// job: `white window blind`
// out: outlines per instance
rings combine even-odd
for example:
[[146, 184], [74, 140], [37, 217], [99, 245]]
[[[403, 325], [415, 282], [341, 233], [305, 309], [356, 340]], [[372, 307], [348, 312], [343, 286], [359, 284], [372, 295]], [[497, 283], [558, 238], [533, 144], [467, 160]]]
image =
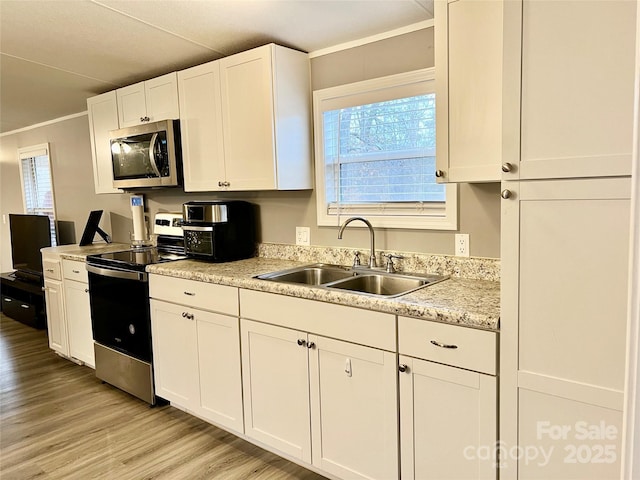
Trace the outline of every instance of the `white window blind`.
[[455, 185], [436, 184], [435, 171], [436, 140], [435, 91], [433, 68], [331, 88], [314, 92], [314, 116], [316, 135], [316, 181], [318, 197], [318, 225], [335, 225], [348, 216], [359, 214], [376, 219], [376, 225], [388, 227], [450, 229], [457, 228], [457, 193]]
[[56, 239], [55, 222], [55, 215], [53, 187], [50, 164], [48, 144], [19, 149], [19, 155], [25, 213], [37, 215], [46, 215], [50, 218], [51, 240], [53, 246], [57, 245]]

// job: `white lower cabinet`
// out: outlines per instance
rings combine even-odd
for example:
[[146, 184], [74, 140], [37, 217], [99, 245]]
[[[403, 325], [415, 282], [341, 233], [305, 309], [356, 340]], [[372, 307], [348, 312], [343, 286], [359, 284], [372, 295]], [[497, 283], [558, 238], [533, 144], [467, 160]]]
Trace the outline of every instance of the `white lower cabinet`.
[[403, 480], [485, 479], [496, 478], [496, 459], [494, 455], [496, 438], [496, 377], [400, 355], [401, 368], [406, 371], [400, 374], [400, 398], [401, 464]]
[[497, 459], [496, 455], [497, 421], [496, 333], [404, 317], [398, 317], [399, 361], [401, 468], [402, 480], [497, 479]]
[[95, 369], [94, 347], [91, 318], [88, 279], [85, 262], [66, 259], [62, 259], [62, 272], [65, 303], [66, 321], [68, 333], [69, 351], [69, 356]]
[[313, 464], [322, 470], [345, 479], [398, 479], [398, 432], [397, 413], [398, 409], [396, 380], [397, 376], [396, 355], [390, 352], [309, 334], [308, 344], [314, 348], [309, 349]]
[[[235, 288], [154, 275], [150, 275], [152, 337], [154, 357], [154, 375], [156, 394], [169, 401], [175, 406], [235, 432], [243, 432], [242, 390], [240, 364], [240, 349], [237, 292]], [[215, 312], [196, 307], [219, 310]]]
[[45, 273], [44, 286], [49, 345], [51, 349], [64, 356], [69, 356], [69, 348], [64, 307], [64, 301], [61, 281], [47, 278]]
[[242, 358], [246, 436], [336, 478], [386, 480], [399, 478], [397, 375], [397, 357], [395, 351], [395, 316], [371, 311], [255, 291], [240, 290]]
[[396, 363], [394, 353], [310, 334], [305, 332], [241, 319], [245, 412], [245, 430], [247, 435], [292, 457], [303, 461], [340, 478], [363, 479], [387, 479], [398, 478]]
[[64, 280], [64, 292], [67, 317], [69, 348], [69, 355], [81, 361], [90, 367], [95, 368], [95, 364], [91, 318], [88, 284], [80, 282]]
[[306, 345], [306, 334], [298, 331], [241, 319], [241, 331], [245, 422], [245, 433], [250, 437], [304, 462], [311, 463], [311, 447], [308, 356]]
[[154, 358], [155, 394], [169, 401], [174, 405], [189, 410], [193, 409], [198, 395], [198, 374], [197, 335], [196, 326], [193, 318], [186, 318], [184, 306], [151, 299], [150, 303], [152, 324], [152, 339]]

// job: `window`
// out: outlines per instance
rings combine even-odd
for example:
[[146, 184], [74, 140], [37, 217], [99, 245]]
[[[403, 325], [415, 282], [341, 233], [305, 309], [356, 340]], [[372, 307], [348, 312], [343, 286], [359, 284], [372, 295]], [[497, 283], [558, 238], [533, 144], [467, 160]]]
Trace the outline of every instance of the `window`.
[[48, 144], [44, 144], [35, 146], [18, 149], [25, 214], [47, 215], [50, 219], [51, 237], [52, 246], [57, 245], [56, 239], [55, 222], [55, 213], [52, 180], [49, 156], [49, 149]]
[[434, 68], [314, 91], [314, 123], [315, 131], [317, 208], [319, 225], [338, 225], [349, 216], [362, 215], [370, 219], [375, 226], [391, 228], [424, 228], [450, 230], [457, 229], [457, 189], [455, 185], [437, 184], [435, 180], [435, 131], [436, 130]]

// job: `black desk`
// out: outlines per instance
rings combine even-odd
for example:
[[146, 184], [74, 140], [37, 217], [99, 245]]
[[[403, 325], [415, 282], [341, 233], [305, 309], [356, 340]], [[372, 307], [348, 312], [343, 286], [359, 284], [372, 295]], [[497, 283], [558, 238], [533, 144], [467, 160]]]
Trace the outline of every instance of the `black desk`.
[[44, 294], [41, 283], [26, 281], [16, 278], [12, 272], [7, 272], [0, 275], [1, 282], [0, 286], [2, 301], [2, 311], [5, 315], [35, 328], [40, 329], [46, 328], [46, 313], [44, 299]]

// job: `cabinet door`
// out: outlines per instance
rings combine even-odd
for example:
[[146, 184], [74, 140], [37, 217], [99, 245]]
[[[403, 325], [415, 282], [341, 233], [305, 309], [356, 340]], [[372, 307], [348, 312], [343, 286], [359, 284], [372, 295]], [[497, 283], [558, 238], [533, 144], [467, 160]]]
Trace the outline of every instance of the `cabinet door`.
[[[510, 198], [503, 201], [502, 216], [503, 245], [501, 254], [503, 265], [500, 362], [501, 388], [501, 439], [508, 445], [516, 445], [519, 437], [518, 426], [524, 422], [529, 425], [549, 420], [547, 408], [532, 401], [523, 409], [523, 394], [538, 392], [595, 407], [585, 414], [589, 423], [596, 419], [594, 413], [610, 410], [622, 412], [624, 395], [628, 276], [630, 197], [630, 178], [601, 179], [504, 182], [504, 188], [512, 193]], [[508, 457], [513, 464], [503, 471], [503, 478], [515, 478], [518, 468], [514, 458]], [[571, 478], [602, 478], [594, 468], [594, 476], [586, 476], [578, 464]], [[553, 420], [558, 425], [575, 425], [574, 416]], [[558, 478], [566, 478], [571, 464], [554, 471], [562, 472]], [[564, 456], [555, 454], [551, 461], [564, 462]], [[608, 425], [608, 413], [599, 418]], [[547, 443], [533, 443], [533, 449]]]
[[149, 117], [149, 121], [152, 122], [169, 119], [177, 119], [180, 117], [179, 112], [177, 77], [176, 73], [174, 72], [145, 81], [146, 116]]
[[400, 374], [400, 398], [401, 468], [403, 480], [486, 479], [497, 479], [495, 444], [497, 437], [497, 386], [495, 377], [409, 357], [400, 356], [400, 364], [406, 366], [405, 372]]
[[119, 129], [117, 103], [115, 90], [101, 95], [87, 99], [88, 114], [92, 155], [95, 191], [97, 194], [106, 193], [118, 193], [122, 191], [113, 187], [113, 173], [109, 131]]
[[311, 463], [311, 445], [309, 391], [308, 356], [306, 345], [306, 334], [293, 330], [241, 319], [241, 333], [245, 431], [247, 436], [307, 463]]
[[458, 1], [435, 1], [436, 41], [436, 84], [438, 128], [437, 133], [437, 169], [443, 172], [442, 182], [479, 182], [500, 180], [500, 170], [502, 145], [502, 120], [503, 2], [496, 1], [458, 0]]
[[44, 281], [49, 343], [50, 348], [65, 356], [69, 355], [66, 320], [65, 315], [62, 282], [48, 279]]
[[273, 45], [267, 45], [262, 47], [221, 59], [220, 66], [226, 177], [230, 190], [267, 190], [276, 188], [276, 176], [275, 159], [272, 60]]
[[631, 175], [632, 154], [636, 16], [636, 2], [560, 1], [524, 0], [522, 6], [522, 44], [521, 155], [519, 179], [528, 179]]
[[68, 331], [69, 347], [69, 355], [81, 361], [91, 367], [95, 369], [95, 364], [93, 340], [88, 285], [80, 282], [65, 280], [64, 287], [65, 305]]
[[206, 419], [243, 434], [242, 388], [240, 346], [239, 318], [207, 312], [197, 312], [196, 319], [198, 351], [200, 396], [197, 411], [199, 415]]
[[317, 336], [309, 335], [311, 408], [313, 440], [313, 465], [340, 478], [390, 480], [398, 477], [398, 451], [397, 388], [396, 384], [397, 372], [396, 355], [389, 352]]
[[141, 124], [147, 115], [147, 111], [145, 93], [145, 82], [139, 82], [116, 90], [118, 109], [118, 115], [120, 128], [133, 126]]
[[195, 319], [202, 312], [178, 305], [171, 304], [151, 299], [151, 316], [152, 338], [154, 357], [154, 374], [156, 394], [157, 395], [184, 409], [191, 410], [197, 405], [198, 387], [198, 367], [196, 325]]
[[186, 192], [197, 191], [213, 191], [223, 189], [222, 185], [225, 180], [221, 100], [220, 93], [220, 63], [216, 61], [178, 72], [178, 80], [184, 179], [184, 188]]

